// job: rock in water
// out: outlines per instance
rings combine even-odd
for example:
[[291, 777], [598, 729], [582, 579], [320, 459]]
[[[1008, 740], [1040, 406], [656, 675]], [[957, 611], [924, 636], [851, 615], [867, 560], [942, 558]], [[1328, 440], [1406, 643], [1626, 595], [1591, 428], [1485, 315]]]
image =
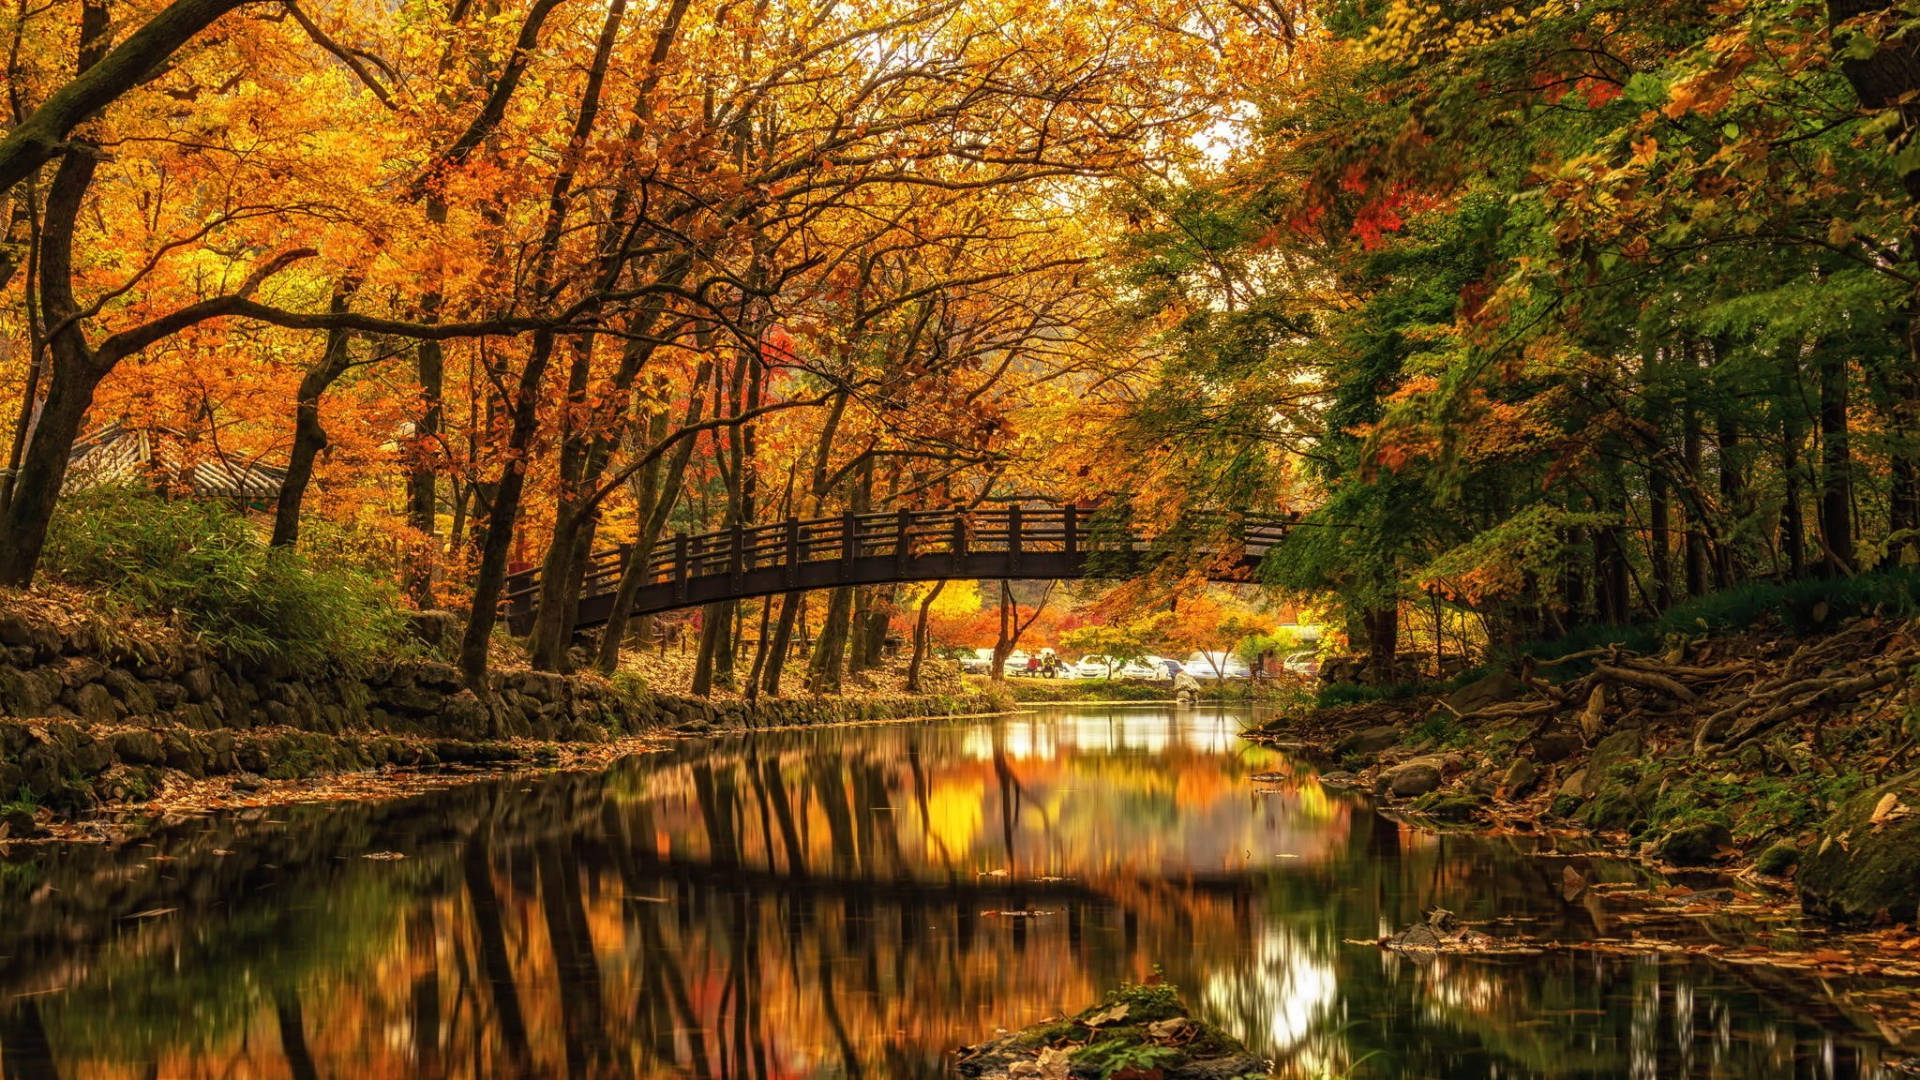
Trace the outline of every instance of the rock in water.
[[1159, 1077], [1163, 1080], [1268, 1080], [1267, 1064], [1252, 1056], [1238, 1040], [1204, 1021], [1195, 1019], [1172, 986], [1127, 986], [1099, 1004], [1069, 1019], [1048, 1021], [960, 1050], [954, 1071], [970, 1080], [1097, 1080], [1101, 1077]]
[[1423, 795], [1439, 787], [1442, 781], [1442, 774], [1439, 767], [1427, 761], [1412, 761], [1392, 768], [1384, 776], [1388, 789], [1395, 797], [1408, 798]]
[[1450, 910], [1435, 907], [1428, 915], [1426, 920], [1379, 942], [1384, 948], [1417, 954], [1429, 952], [1465, 952], [1481, 950], [1495, 943], [1493, 938], [1466, 927]]
[[1732, 835], [1725, 826], [1715, 823], [1697, 823], [1680, 827], [1668, 833], [1659, 840], [1655, 849], [1659, 859], [1676, 866], [1706, 866], [1719, 861], [1722, 849], [1732, 846]]

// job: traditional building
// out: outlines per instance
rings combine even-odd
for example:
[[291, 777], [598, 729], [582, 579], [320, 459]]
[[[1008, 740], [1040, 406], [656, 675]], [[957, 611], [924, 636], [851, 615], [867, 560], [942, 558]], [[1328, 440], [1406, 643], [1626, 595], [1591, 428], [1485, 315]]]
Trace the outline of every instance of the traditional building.
[[167, 427], [135, 427], [114, 421], [79, 439], [71, 451], [64, 487], [71, 491], [119, 485], [140, 485], [165, 493], [228, 500], [248, 509], [266, 509], [276, 500], [285, 477], [284, 469], [258, 461], [237, 460], [223, 454], [207, 440]]

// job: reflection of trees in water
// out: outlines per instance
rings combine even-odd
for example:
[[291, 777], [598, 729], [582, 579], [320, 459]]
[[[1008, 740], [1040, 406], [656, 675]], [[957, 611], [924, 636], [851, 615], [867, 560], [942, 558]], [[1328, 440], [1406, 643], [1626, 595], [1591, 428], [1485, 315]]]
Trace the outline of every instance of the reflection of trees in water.
[[[1412, 836], [1371, 812], [1304, 817], [1283, 798], [1224, 786], [1212, 803], [1185, 803], [1171, 833], [1142, 832], [1141, 845], [1174, 845], [1252, 813], [1312, 858], [1166, 874], [1131, 851], [1092, 862], [1064, 882], [1031, 877], [1076, 852], [1072, 830], [1086, 826], [1052, 792], [1064, 784], [1157, 783], [1183, 771], [1242, 768], [1167, 739], [1164, 753], [1076, 771], [1067, 756], [1023, 760], [990, 734], [977, 758], [961, 753], [962, 728], [901, 728], [845, 733], [795, 732], [695, 746], [595, 777], [575, 776], [441, 794], [382, 817], [314, 817], [270, 842], [204, 864], [229, 882], [283, 867], [222, 909], [136, 924], [108, 912], [83, 948], [34, 938], [37, 959], [66, 965], [72, 990], [0, 1004], [0, 1056], [7, 1080], [65, 1075], [516, 1077], [937, 1077], [943, 1051], [991, 1030], [1074, 1008], [1159, 963], [1202, 1007], [1304, 1076], [1325, 1064], [1384, 1075], [1568, 1075], [1672, 1075], [1690, 1030], [1730, 1033], [1695, 1053], [1701, 1075], [1786, 1076], [1807, 1032], [1784, 1024], [1770, 1049], [1753, 1023], [1760, 999], [1698, 992], [1672, 969], [1567, 956], [1497, 963], [1449, 958], [1422, 968], [1352, 945], [1444, 898], [1468, 917], [1531, 916], [1530, 933], [1578, 933], [1591, 917], [1556, 897], [1560, 866], [1485, 843]], [[936, 798], [965, 769], [978, 770], [977, 846], [948, 844]], [[410, 854], [400, 863], [370, 863], [345, 855], [383, 846]], [[987, 913], [1030, 909], [1052, 913], [1031, 919]]]

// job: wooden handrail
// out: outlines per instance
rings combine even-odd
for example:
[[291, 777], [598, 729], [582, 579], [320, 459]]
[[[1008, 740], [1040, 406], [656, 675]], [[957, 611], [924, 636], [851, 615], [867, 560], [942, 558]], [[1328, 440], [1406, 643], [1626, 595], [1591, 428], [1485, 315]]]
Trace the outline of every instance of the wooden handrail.
[[[799, 588], [805, 566], [839, 566], [833, 576], [846, 580], [862, 560], [883, 559], [899, 580], [912, 580], [917, 560], [938, 560], [961, 574], [970, 566], [982, 576], [1019, 576], [1027, 559], [1048, 556], [1056, 568], [1062, 555], [1074, 567], [1085, 557], [1150, 552], [1167, 539], [1198, 539], [1225, 530], [1239, 550], [1239, 561], [1256, 560], [1287, 534], [1290, 519], [1217, 513], [1194, 514], [1150, 538], [1131, 528], [1122, 535], [1089, 526], [1096, 511], [1074, 506], [1029, 508], [1016, 505], [993, 509], [901, 509], [731, 527], [701, 534], [680, 533], [653, 547], [641, 572], [641, 586], [670, 586], [676, 601], [685, 601], [695, 580], [723, 577], [735, 592], [743, 588], [749, 574], [777, 569], [786, 588]], [[597, 596], [614, 591], [633, 557], [631, 543], [590, 553], [582, 578], [582, 595]], [[512, 574], [502, 603], [510, 610], [527, 611], [541, 588], [539, 570]], [[982, 558], [999, 564], [982, 567]]]

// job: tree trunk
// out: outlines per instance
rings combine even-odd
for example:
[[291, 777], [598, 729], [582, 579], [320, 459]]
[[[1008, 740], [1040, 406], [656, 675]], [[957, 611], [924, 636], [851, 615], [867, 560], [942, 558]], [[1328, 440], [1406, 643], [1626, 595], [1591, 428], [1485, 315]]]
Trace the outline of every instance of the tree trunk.
[[877, 668], [883, 663], [886, 639], [890, 629], [896, 591], [894, 586], [874, 588], [862, 640], [862, 664], [868, 668]]
[[861, 587], [854, 590], [853, 611], [850, 626], [850, 646], [847, 652], [846, 666], [848, 677], [854, 676], [869, 667], [866, 645], [867, 629], [872, 615], [875, 590], [871, 587]]
[[715, 683], [724, 688], [732, 686], [732, 641], [733, 601], [719, 601], [702, 607], [702, 625], [691, 692], [696, 696], [703, 697], [709, 696]]
[[1819, 360], [1819, 421], [1821, 437], [1821, 486], [1819, 516], [1820, 533], [1825, 551], [1824, 568], [1829, 575], [1851, 574], [1856, 569], [1852, 524], [1852, 469], [1849, 422], [1847, 414], [1848, 374], [1846, 359], [1832, 350], [1823, 350]]
[[552, 332], [544, 330], [535, 332], [532, 350], [519, 381], [502, 471], [488, 508], [480, 560], [474, 579], [473, 605], [459, 651], [460, 668], [471, 690], [484, 696], [487, 691], [488, 650], [498, 614], [497, 607], [504, 587], [508, 561], [525, 483], [528, 454], [537, 428], [538, 394], [554, 344]]
[[1658, 614], [1671, 607], [1674, 595], [1671, 550], [1671, 509], [1666, 477], [1656, 462], [1648, 471], [1649, 505], [1649, 559], [1655, 586], [1654, 604]]
[[767, 659], [762, 675], [762, 688], [767, 697], [778, 697], [785, 663], [791, 649], [796, 620], [804, 594], [799, 592], [790, 592], [782, 595], [778, 617], [775, 622], [768, 648]]
[[1686, 520], [1684, 556], [1686, 587], [1689, 598], [1704, 595], [1708, 590], [1710, 560], [1707, 531], [1711, 528], [1701, 504], [1704, 499], [1699, 487], [1703, 472], [1702, 432], [1698, 412], [1689, 404], [1683, 408], [1682, 437], [1683, 484], [1692, 497], [1685, 500]]
[[[1886, 129], [1895, 162], [1910, 162], [1913, 155], [1905, 152], [1920, 132], [1920, 36], [1905, 32], [1879, 33], [1863, 43], [1853, 32], [1835, 34], [1834, 51], [1843, 58], [1839, 67], [1865, 110], [1894, 110], [1896, 122]], [[1893, 531], [1920, 525], [1920, 468], [1913, 443], [1920, 425], [1920, 287], [1914, 287], [1905, 299], [1902, 332], [1906, 370], [1892, 381], [1900, 392], [1891, 423], [1896, 442], [1891, 461], [1890, 524]], [[1842, 493], [1833, 490], [1833, 479], [1822, 480], [1821, 519], [1827, 570], [1850, 572], [1854, 563], [1851, 528], [1836, 505]], [[1844, 404], [1837, 412], [1837, 421], [1829, 418], [1828, 397], [1844, 400], [1844, 365], [1832, 362], [1821, 365], [1823, 465], [1829, 455], [1833, 428], [1844, 428]], [[1828, 26], [1833, 29], [1859, 16], [1892, 13], [1901, 27], [1907, 13], [1893, 0], [1828, 0]], [[1920, 166], [1907, 163], [1899, 178], [1910, 204], [1920, 207]], [[1908, 238], [1906, 264], [1910, 270], [1915, 265], [1913, 237]], [[1836, 365], [1842, 370], [1830, 380], [1828, 370]], [[1829, 522], [1840, 532], [1827, 535]], [[1851, 486], [1843, 468], [1840, 480]], [[1840, 458], [1846, 456], [1843, 433]], [[1838, 384], [1829, 395], [1829, 381]]]
[[1807, 570], [1804, 501], [1804, 466], [1800, 458], [1801, 441], [1804, 436], [1795, 414], [1789, 408], [1783, 410], [1782, 427], [1782, 469], [1784, 488], [1780, 527], [1782, 552], [1787, 562], [1789, 576], [1797, 579], [1805, 576]]
[[[350, 362], [350, 334], [342, 328], [328, 330], [321, 360], [305, 374], [297, 390], [294, 435], [285, 476], [278, 494], [270, 546], [292, 548], [297, 544], [304, 495], [310, 483], [317, 457], [328, 444], [328, 437], [321, 421], [320, 404], [324, 393], [348, 369]], [[345, 313], [357, 283], [345, 279], [336, 287], [331, 303], [332, 313]]]
[[1368, 650], [1367, 671], [1371, 682], [1384, 685], [1395, 681], [1399, 628], [1399, 613], [1397, 604], [1367, 611], [1362, 615], [1366, 630]]
[[[439, 441], [444, 415], [444, 348], [439, 341], [423, 340], [416, 347], [415, 360], [422, 405], [414, 426], [412, 452], [407, 482], [407, 513], [409, 524], [431, 546], [436, 533], [437, 465], [441, 452]], [[433, 602], [435, 557], [409, 561], [406, 587], [418, 606], [429, 607]], [[443, 297], [436, 285], [421, 296], [421, 321], [437, 321]], [[444, 225], [447, 214], [446, 202], [436, 195], [429, 195], [425, 206], [427, 220], [437, 227]]]
[[[78, 220], [99, 159], [97, 148], [83, 139], [72, 139], [50, 183], [42, 213], [42, 233], [37, 270], [41, 317], [56, 329], [48, 339], [49, 392], [13, 483], [10, 500], [0, 524], [0, 585], [24, 588], [32, 583], [71, 453], [98, 385], [114, 364], [91, 353], [79, 323], [80, 310], [72, 292], [73, 242]], [[109, 40], [109, 16], [104, 4], [88, 0], [82, 5], [78, 67], [83, 79], [100, 71]], [[46, 112], [78, 79], [36, 111], [28, 122]], [[135, 36], [145, 33], [181, 6], [175, 4]], [[11, 146], [29, 125], [21, 124], [0, 146]], [[128, 52], [125, 45], [112, 56]], [[0, 190], [12, 186], [7, 179]]]
[[1738, 429], [1732, 418], [1724, 414], [1716, 416], [1716, 435], [1720, 505], [1723, 524], [1730, 527], [1719, 529], [1715, 539], [1713, 567], [1716, 587], [1722, 589], [1733, 587], [1741, 575], [1735, 561], [1735, 525], [1747, 515], [1747, 488], [1743, 455]]
[[921, 675], [930, 644], [930, 609], [944, 588], [946, 581], [936, 581], [919, 604], [913, 634], [911, 658], [907, 670], [905, 688], [909, 693], [918, 693], [921, 689]]
[[[1576, 526], [1564, 530], [1563, 543], [1565, 550], [1561, 563], [1562, 568], [1560, 589], [1562, 609], [1567, 613], [1567, 622], [1571, 624], [1582, 621], [1587, 607], [1587, 587], [1584, 563], [1586, 559], [1586, 530]], [[1365, 616], [1363, 612], [1362, 621], [1365, 627]]]
[[832, 591], [822, 627], [814, 646], [809, 668], [809, 690], [816, 694], [838, 693], [841, 688], [844, 655], [850, 631], [853, 588], [841, 587]]
[[78, 361], [62, 362], [56, 354], [50, 387], [33, 437], [24, 456], [0, 537], [0, 584], [22, 589], [32, 584], [73, 445], [80, 433], [100, 377]]
[[[677, 444], [653, 498], [639, 536], [624, 568], [602, 636], [596, 666], [604, 675], [615, 671], [639, 588], [646, 584], [653, 551], [680, 496], [686, 469], [695, 445], [695, 439], [686, 438]], [[695, 373], [682, 427], [689, 427], [698, 422], [704, 410], [703, 390], [708, 361], [703, 361]], [[663, 411], [654, 419], [649, 444], [657, 446], [666, 436], [667, 416]]]

